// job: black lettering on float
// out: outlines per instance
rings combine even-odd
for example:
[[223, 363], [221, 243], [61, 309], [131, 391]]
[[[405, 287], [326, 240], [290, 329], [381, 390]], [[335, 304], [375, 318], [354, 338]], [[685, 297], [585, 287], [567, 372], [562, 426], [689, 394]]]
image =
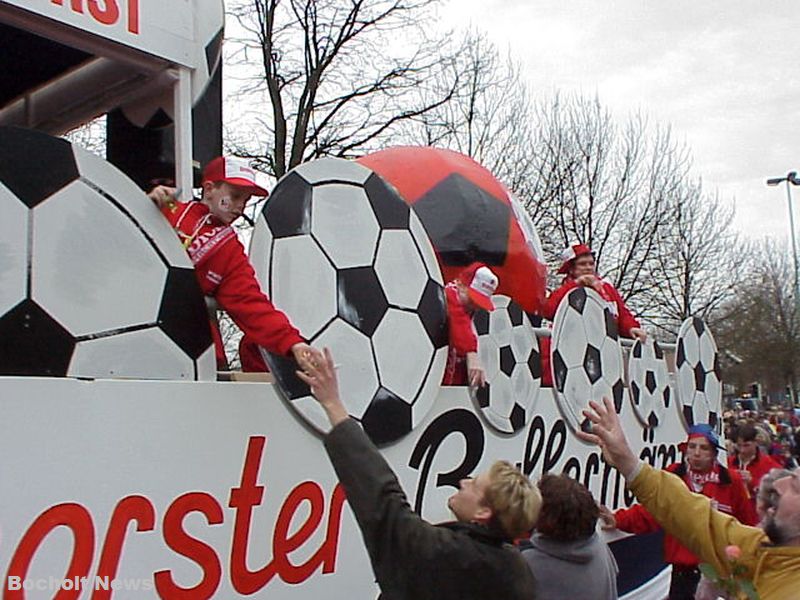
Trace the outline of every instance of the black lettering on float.
[[[545, 450], [545, 455], [542, 473], [546, 474], [557, 464], [563, 453], [564, 448], [566, 444], [566, 427], [563, 419], [558, 419], [555, 423], [550, 433]], [[558, 438], [558, 446], [554, 451], [553, 447]]]
[[581, 467], [580, 462], [577, 458], [573, 456], [568, 459], [562, 471], [562, 473], [575, 480], [580, 482]]
[[656, 456], [656, 452], [649, 447], [645, 446], [640, 453], [640, 459], [647, 462], [652, 466], [655, 467]]
[[592, 476], [599, 473], [599, 465], [600, 461], [599, 457], [597, 453], [593, 453], [588, 456], [586, 463], [586, 469], [585, 467], [583, 482], [584, 486], [590, 489], [591, 480]]
[[668, 466], [676, 462], [677, 458], [677, 447], [673, 444], [667, 447], [665, 444], [661, 444], [658, 448], [656, 454], [660, 456], [662, 460], [660, 469], [664, 469]]
[[421, 469], [415, 498], [414, 511], [421, 513], [429, 474], [434, 457], [444, 440], [452, 434], [461, 434], [465, 442], [465, 453], [461, 462], [451, 471], [439, 474], [436, 479], [436, 487], [450, 486], [457, 489], [460, 480], [472, 475], [482, 456], [485, 444], [485, 436], [480, 422], [473, 412], [463, 409], [454, 409], [439, 416], [427, 427], [420, 437], [409, 460], [409, 466], [415, 469]]
[[[622, 477], [618, 471], [604, 460], [603, 463], [603, 471], [600, 496], [599, 500], [601, 504], [615, 508], [618, 506], [618, 501]], [[615, 478], [613, 495], [609, 501], [609, 477], [613, 474]]]
[[[546, 435], [544, 422], [541, 416], [537, 415], [532, 421], [529, 429], [525, 448], [523, 466], [523, 473], [527, 476], [531, 475], [540, 457]], [[534, 443], [534, 437], [536, 437], [536, 446], [532, 453]]]

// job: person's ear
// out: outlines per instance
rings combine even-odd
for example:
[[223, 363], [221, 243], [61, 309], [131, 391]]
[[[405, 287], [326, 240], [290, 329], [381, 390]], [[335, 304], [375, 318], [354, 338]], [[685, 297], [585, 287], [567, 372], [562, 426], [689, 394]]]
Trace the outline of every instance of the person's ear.
[[493, 512], [491, 508], [487, 506], [480, 506], [477, 510], [473, 516], [473, 521], [483, 524], [488, 523], [491, 519], [493, 515]]

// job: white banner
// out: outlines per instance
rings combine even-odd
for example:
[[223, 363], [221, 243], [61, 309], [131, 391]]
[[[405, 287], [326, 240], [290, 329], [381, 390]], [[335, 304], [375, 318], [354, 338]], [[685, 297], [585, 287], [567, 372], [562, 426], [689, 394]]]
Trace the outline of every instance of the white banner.
[[0, 0], [0, 5], [5, 3], [46, 18], [165, 59], [190, 68], [198, 67], [197, 62], [204, 56], [203, 49], [208, 40], [197, 40], [195, 20], [199, 18], [218, 21], [217, 29], [223, 25], [223, 0]]
[[[3, 489], [0, 517], [0, 562], [5, 600], [27, 599], [72, 598], [231, 598], [249, 595], [269, 599], [373, 598], [377, 591], [360, 535], [344, 499], [319, 437], [308, 429], [281, 400], [272, 385], [257, 383], [204, 383], [0, 378], [0, 480]], [[547, 389], [537, 403], [537, 415], [517, 436], [500, 435], [488, 428], [473, 408], [465, 388], [443, 388], [430, 415], [411, 434], [383, 451], [399, 476], [411, 502], [431, 522], [449, 519], [445, 503], [460, 478], [476, 473], [501, 458], [518, 464], [535, 478], [545, 470], [566, 471], [588, 485], [598, 499], [613, 508], [631, 502], [616, 471], [606, 466], [596, 449], [582, 443], [568, 431]], [[659, 466], [673, 461], [684, 434], [674, 410], [649, 439], [626, 404], [621, 412], [630, 438], [644, 457]]]

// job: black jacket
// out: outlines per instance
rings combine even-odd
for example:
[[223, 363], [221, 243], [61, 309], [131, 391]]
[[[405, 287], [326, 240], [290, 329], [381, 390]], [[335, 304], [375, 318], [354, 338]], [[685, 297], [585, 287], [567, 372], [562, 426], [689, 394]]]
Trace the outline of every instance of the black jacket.
[[435, 526], [425, 521], [412, 511], [393, 471], [355, 421], [347, 420], [336, 427], [326, 436], [325, 446], [359, 525], [384, 600], [476, 600], [480, 599], [527, 600], [534, 598], [534, 579], [517, 549], [482, 526], [457, 522]]

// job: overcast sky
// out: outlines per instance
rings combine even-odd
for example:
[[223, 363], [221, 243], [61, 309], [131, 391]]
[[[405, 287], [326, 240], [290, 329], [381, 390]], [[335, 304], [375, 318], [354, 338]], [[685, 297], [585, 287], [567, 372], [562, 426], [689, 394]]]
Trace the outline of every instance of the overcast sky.
[[[736, 226], [750, 235], [788, 237], [786, 188], [767, 188], [764, 179], [800, 169], [800, 154], [797, 141], [800, 128], [800, 26], [795, 12], [800, 4], [793, 0], [451, 0], [441, 11], [443, 23], [455, 27], [472, 25], [485, 31], [494, 42], [520, 60], [535, 93], [547, 93], [557, 90], [599, 94], [600, 102], [622, 117], [639, 108], [652, 119], [672, 125], [676, 139], [687, 142], [693, 153], [696, 173], [702, 176], [707, 190], [718, 190], [722, 197], [737, 204]], [[800, 186], [794, 195], [800, 203]]]

